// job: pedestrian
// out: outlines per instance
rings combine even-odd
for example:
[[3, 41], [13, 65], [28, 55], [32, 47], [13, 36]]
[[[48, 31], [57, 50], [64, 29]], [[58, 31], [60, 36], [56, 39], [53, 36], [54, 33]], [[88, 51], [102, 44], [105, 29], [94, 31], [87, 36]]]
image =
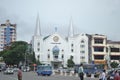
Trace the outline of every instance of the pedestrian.
[[118, 71], [117, 70], [115, 71], [114, 80], [120, 80], [120, 76]]
[[22, 80], [22, 74], [21, 67], [19, 67], [18, 74], [18, 80]]
[[84, 80], [84, 75], [83, 64], [81, 62], [78, 72], [78, 74], [80, 78], [80, 80]]
[[100, 75], [99, 80], [106, 80], [106, 71], [104, 69], [103, 71]]
[[119, 78], [118, 76], [119, 79], [117, 80], [120, 80], [120, 70], [119, 73]]

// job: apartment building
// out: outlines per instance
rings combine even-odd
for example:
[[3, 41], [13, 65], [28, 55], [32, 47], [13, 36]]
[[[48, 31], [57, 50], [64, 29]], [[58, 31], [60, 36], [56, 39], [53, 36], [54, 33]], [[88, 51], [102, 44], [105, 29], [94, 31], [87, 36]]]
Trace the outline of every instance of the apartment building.
[[9, 20], [6, 20], [6, 23], [2, 24], [0, 24], [0, 51], [5, 50], [3, 49], [11, 43], [11, 42], [16, 41], [16, 24], [11, 24]]
[[108, 51], [107, 49], [108, 55], [108, 57], [111, 63], [112, 62], [114, 61], [119, 63], [120, 59], [120, 41], [114, 41], [108, 40], [107, 43], [107, 47]]
[[107, 37], [104, 35], [96, 34], [92, 34], [94, 35], [91, 35], [91, 48], [92, 58], [92, 62], [96, 64], [105, 64], [106, 62], [106, 57], [105, 59], [106, 55], [106, 51]]

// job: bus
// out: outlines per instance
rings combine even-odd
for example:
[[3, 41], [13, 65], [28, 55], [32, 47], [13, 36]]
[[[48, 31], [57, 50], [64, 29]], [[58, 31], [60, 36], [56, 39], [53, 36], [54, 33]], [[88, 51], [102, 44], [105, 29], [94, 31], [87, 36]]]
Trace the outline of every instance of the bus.
[[38, 75], [44, 75], [42, 76], [46, 75], [50, 76], [52, 73], [52, 66], [48, 65], [39, 65], [38, 64], [37, 69], [36, 71]]
[[[103, 65], [99, 64], [83, 64], [84, 73], [89, 75], [94, 74], [100, 72], [102, 72], [104, 68]], [[78, 70], [80, 65], [75, 65], [74, 68], [75, 73], [78, 73]]]
[[87, 74], [91, 74], [89, 75], [98, 73], [102, 72], [104, 68], [103, 65], [99, 64], [84, 64], [83, 66], [84, 72]]

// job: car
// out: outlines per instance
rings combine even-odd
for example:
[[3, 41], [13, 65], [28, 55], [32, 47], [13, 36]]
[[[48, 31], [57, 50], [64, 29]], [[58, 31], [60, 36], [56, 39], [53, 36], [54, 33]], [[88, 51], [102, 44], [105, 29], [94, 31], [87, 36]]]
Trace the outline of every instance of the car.
[[7, 68], [4, 72], [4, 74], [14, 74], [14, 72], [13, 68]]
[[23, 72], [29, 72], [30, 71], [30, 67], [28, 66], [23, 66], [22, 69]]
[[18, 72], [19, 68], [13, 68], [14, 72]]

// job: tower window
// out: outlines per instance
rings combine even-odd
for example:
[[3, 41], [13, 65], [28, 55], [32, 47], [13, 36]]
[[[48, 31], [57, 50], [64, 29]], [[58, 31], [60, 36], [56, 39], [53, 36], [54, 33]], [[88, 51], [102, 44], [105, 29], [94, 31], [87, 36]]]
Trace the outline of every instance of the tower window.
[[71, 49], [71, 53], [72, 52], [75, 50]]
[[40, 43], [38, 41], [38, 46], [40, 46]]
[[63, 48], [62, 51], [63, 52], [64, 52]]
[[37, 49], [39, 53], [40, 49], [40, 48]]
[[64, 56], [62, 53], [62, 58], [63, 60]]
[[50, 51], [50, 49], [47, 50]]
[[48, 54], [48, 60], [50, 58], [50, 54]]
[[81, 43], [84, 43], [84, 40], [81, 40]]
[[72, 47], [75, 45], [71, 44], [71, 48]]

